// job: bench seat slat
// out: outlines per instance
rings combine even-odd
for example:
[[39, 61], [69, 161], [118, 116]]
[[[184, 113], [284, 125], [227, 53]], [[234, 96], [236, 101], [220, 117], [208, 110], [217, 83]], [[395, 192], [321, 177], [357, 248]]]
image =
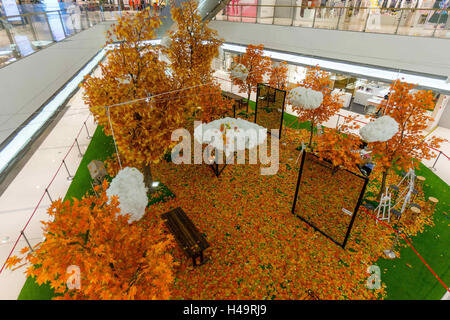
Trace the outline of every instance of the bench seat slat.
[[173, 210], [160, 215], [161, 216], [169, 230], [175, 237], [175, 238], [182, 249], [188, 257], [194, 257], [199, 255], [202, 251], [210, 246], [209, 244], [200, 232], [186, 214], [181, 208], [177, 208]]

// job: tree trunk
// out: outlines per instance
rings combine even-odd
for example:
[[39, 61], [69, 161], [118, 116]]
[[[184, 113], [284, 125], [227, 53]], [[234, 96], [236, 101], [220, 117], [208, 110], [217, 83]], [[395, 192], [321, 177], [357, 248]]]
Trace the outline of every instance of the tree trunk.
[[249, 110], [249, 105], [251, 94], [251, 89], [249, 86], [248, 92], [247, 107], [247, 111], [246, 111], [248, 114]]
[[151, 170], [151, 168], [149, 164], [143, 166], [144, 183], [147, 188], [148, 189], [147, 194], [150, 195], [154, 192], [154, 188], [152, 186], [153, 180]]
[[311, 151], [312, 151], [313, 147], [312, 149], [312, 142], [314, 127], [314, 123], [312, 120], [311, 122], [310, 135], [309, 144], [310, 145], [308, 145]]
[[386, 181], [388, 173], [388, 169], [387, 169], [383, 172], [382, 177], [381, 187], [377, 198], [378, 201], [382, 200], [381, 199], [381, 197], [385, 189], [386, 185]]

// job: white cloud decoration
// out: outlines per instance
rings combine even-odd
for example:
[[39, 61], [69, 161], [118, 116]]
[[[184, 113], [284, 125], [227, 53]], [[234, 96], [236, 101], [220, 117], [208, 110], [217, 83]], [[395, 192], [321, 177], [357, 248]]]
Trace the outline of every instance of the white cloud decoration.
[[121, 215], [130, 214], [128, 223], [139, 220], [142, 218], [145, 213], [145, 209], [148, 203], [147, 192], [147, 188], [145, 187], [143, 174], [137, 169], [132, 167], [126, 167], [121, 170], [118, 173], [113, 179], [109, 187], [106, 192], [107, 196], [110, 198], [114, 195], [119, 197], [119, 206]]
[[288, 99], [292, 105], [305, 109], [310, 110], [316, 109], [321, 105], [323, 100], [323, 96], [322, 92], [318, 91], [312, 89], [299, 86], [289, 91], [288, 95]]
[[383, 142], [388, 140], [392, 138], [399, 130], [399, 126], [397, 122], [392, 117], [388, 116], [383, 116], [370, 122], [359, 130], [361, 137], [367, 142]]
[[170, 47], [172, 39], [168, 36], [164, 36], [161, 40], [160, 45], [168, 48], [169, 47]]
[[[226, 157], [230, 156], [232, 152], [240, 150], [251, 149], [263, 143], [267, 138], [267, 129], [255, 123], [239, 118], [235, 118], [225, 117], [225, 118], [212, 121], [206, 124], [202, 124], [196, 127], [194, 131], [194, 137], [199, 143], [208, 144], [218, 150], [225, 152]], [[223, 139], [224, 135], [226, 137], [225, 144]]]
[[230, 70], [231, 74], [231, 77], [234, 78], [241, 79], [239, 80], [245, 81], [248, 75], [248, 71], [246, 67], [244, 65], [240, 64], [236, 64], [232, 66]]

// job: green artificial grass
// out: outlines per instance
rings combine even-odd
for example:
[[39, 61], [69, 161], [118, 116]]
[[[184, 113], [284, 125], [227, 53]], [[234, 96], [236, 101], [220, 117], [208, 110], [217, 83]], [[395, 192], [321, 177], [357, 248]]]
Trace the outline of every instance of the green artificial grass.
[[[293, 115], [289, 114], [285, 112], [283, 118], [283, 132], [285, 127], [289, 126], [289, 128], [294, 129], [303, 129], [310, 130], [310, 123], [311, 122], [307, 121], [301, 123], [297, 122], [297, 117]], [[250, 101], [249, 105], [251, 110], [254, 111], [256, 106], [256, 104], [254, 101]], [[254, 121], [254, 112], [252, 113], [253, 117], [250, 117], [249, 121]], [[248, 99], [244, 99], [245, 102]]]
[[[81, 198], [91, 187], [90, 181], [92, 181], [87, 166], [91, 160], [99, 160], [104, 161], [115, 152], [114, 145], [112, 138], [104, 134], [102, 127], [98, 126], [82, 160], [79, 166], [71, 184], [65, 196], [65, 200], [74, 198]], [[28, 277], [19, 295], [18, 300], [49, 300], [55, 296], [55, 292], [51, 289], [49, 284], [44, 284], [40, 286], [35, 282], [34, 277]]]
[[95, 132], [91, 142], [80, 164], [72, 182], [67, 192], [64, 200], [75, 198], [79, 199], [86, 194], [88, 190], [92, 189], [90, 181], [92, 181], [87, 165], [93, 160], [98, 160], [103, 161], [112, 156], [115, 152], [114, 142], [111, 136], [106, 136], [103, 131], [102, 127], [98, 126]]
[[[450, 282], [449, 262], [450, 260], [449, 252], [450, 234], [448, 229], [449, 223], [449, 218], [450, 190], [449, 186], [429, 169], [420, 163], [420, 167], [416, 172], [417, 175], [425, 176], [426, 180], [423, 188], [426, 199], [431, 196], [436, 198], [440, 201], [436, 206], [434, 216], [434, 222], [436, 224], [432, 227], [426, 227], [424, 232], [412, 238], [412, 244], [422, 257], [447, 286]], [[377, 263], [381, 270], [381, 279], [387, 286], [387, 299], [395, 300], [398, 299], [411, 299], [430, 300], [441, 299], [445, 293], [445, 289], [439, 281], [433, 275], [409, 246], [400, 248], [400, 258], [391, 260], [389, 259], [380, 259]]]
[[28, 277], [19, 295], [18, 300], [50, 300], [56, 296], [52, 288], [47, 283], [40, 286], [36, 283], [34, 277]]

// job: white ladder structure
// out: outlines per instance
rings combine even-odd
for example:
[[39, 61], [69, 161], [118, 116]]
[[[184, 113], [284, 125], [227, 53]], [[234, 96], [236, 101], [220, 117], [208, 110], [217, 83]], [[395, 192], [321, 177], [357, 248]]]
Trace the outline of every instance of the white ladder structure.
[[391, 194], [388, 189], [388, 187], [386, 187], [386, 192], [382, 194], [380, 202], [377, 208], [376, 207], [377, 215], [377, 219], [379, 219], [375, 222], [378, 223], [378, 220], [382, 221], [383, 220], [387, 220], [389, 224], [390, 223], [391, 205]]

